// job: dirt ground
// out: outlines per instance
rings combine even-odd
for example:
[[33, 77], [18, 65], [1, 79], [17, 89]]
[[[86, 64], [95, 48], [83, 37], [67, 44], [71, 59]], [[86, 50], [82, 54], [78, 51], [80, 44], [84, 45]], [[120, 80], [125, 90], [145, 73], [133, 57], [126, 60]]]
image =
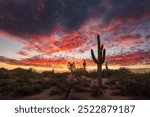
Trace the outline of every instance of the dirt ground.
[[[113, 92], [117, 91], [111, 87], [113, 86], [111, 85], [109, 85], [105, 83], [109, 80], [106, 78], [105, 78], [102, 80], [104, 87], [108, 87], [104, 89], [103, 88], [103, 93], [104, 91], [103, 95], [102, 95], [98, 97], [93, 97], [91, 94], [91, 92], [75, 92], [71, 91], [71, 93], [69, 95], [68, 100], [79, 100], [77, 99], [84, 100], [128, 100], [133, 98], [131, 97], [117, 95], [113, 95]], [[60, 100], [64, 99], [65, 94], [57, 95], [52, 95], [54, 96], [49, 95], [51, 91], [53, 88], [52, 86], [51, 88], [43, 90], [43, 91], [39, 93], [34, 95], [28, 96], [21, 98], [24, 100]]]

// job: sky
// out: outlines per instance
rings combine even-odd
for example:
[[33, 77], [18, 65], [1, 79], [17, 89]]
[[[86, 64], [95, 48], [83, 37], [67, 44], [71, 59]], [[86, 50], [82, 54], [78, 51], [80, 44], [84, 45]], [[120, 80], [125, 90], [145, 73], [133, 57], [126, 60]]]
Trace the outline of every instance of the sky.
[[17, 67], [27, 68], [32, 67], [42, 71], [45, 70], [50, 70], [54, 68], [57, 71], [62, 72], [67, 70], [67, 63], [75, 61], [77, 68], [81, 67], [84, 59], [87, 61], [87, 68], [90, 70], [96, 68], [96, 64], [92, 61], [90, 50], [94, 49], [95, 54], [97, 57], [97, 49], [96, 40], [97, 34], [100, 34], [101, 42], [106, 50], [106, 60], [108, 63], [109, 68], [115, 69], [121, 67], [127, 67], [133, 69], [150, 69], [150, 0], [0, 0], [0, 66], [9, 69], [13, 69]]

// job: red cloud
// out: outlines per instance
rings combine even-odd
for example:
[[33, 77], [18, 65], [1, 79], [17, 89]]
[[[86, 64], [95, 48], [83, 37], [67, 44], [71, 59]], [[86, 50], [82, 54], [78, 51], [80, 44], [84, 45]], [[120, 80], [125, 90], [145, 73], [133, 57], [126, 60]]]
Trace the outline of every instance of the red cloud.
[[133, 42], [134, 41], [139, 41], [140, 40], [140, 36], [136, 36], [128, 35], [127, 36], [119, 38], [115, 40], [114, 41], [119, 43], [131, 41]]
[[[122, 48], [124, 49], [134, 47], [137, 45], [133, 42], [138, 42], [142, 39], [140, 35], [128, 35], [130, 34], [123, 36], [119, 33], [121, 32], [117, 32], [124, 23], [123, 21], [118, 19], [114, 24], [111, 24], [106, 26], [102, 28], [98, 25], [101, 23], [95, 20], [91, 20], [91, 21], [86, 23], [78, 30], [71, 33], [68, 33], [63, 31], [61, 26], [57, 26], [57, 27], [51, 34], [47, 35], [40, 36], [38, 35], [32, 35], [32, 37], [31, 38], [27, 40], [19, 38], [20, 40], [24, 40], [26, 43], [25, 47], [17, 53], [26, 56], [30, 56], [29, 53], [43, 54], [51, 56], [54, 54], [57, 55], [58, 52], [64, 52], [68, 53], [68, 56], [72, 54], [74, 55], [74, 57], [72, 60], [77, 62], [78, 67], [79, 66], [83, 65], [82, 64], [81, 60], [78, 60], [74, 59], [75, 57], [74, 53], [77, 54], [82, 54], [84, 58], [84, 53], [88, 51], [92, 48], [96, 46], [96, 34], [100, 33], [103, 37], [102, 36], [102, 41], [108, 52], [110, 48], [117, 48], [118, 53], [120, 53]], [[34, 58], [18, 60], [6, 58], [1, 59], [5, 62], [9, 64], [18, 65], [29, 66], [33, 66], [46, 67], [55, 66], [64, 67], [67, 63], [68, 59], [64, 59], [58, 58], [56, 59], [53, 55], [53, 57], [48, 59], [42, 58]], [[133, 64], [142, 63], [143, 58], [142, 60], [141, 56], [143, 56], [149, 60], [150, 62], [150, 60], [146, 55], [139, 53], [127, 55], [123, 56], [123, 52], [122, 51], [122, 55], [107, 57], [111, 64], [116, 65], [129, 65]], [[96, 65], [90, 60], [88, 61], [91, 66]], [[116, 43], [116, 45], [112, 46], [111, 47], [112, 43]], [[107, 32], [106, 35], [105, 35], [106, 30], [109, 34], [107, 36]], [[115, 53], [114, 50], [111, 54]], [[127, 42], [132, 42], [130, 43], [125, 43]], [[120, 44], [121, 42], [121, 45], [117, 45]], [[132, 49], [131, 52], [129, 53], [132, 53]], [[89, 56], [86, 57], [89, 58]], [[148, 63], [148, 61], [145, 62]]]
[[60, 52], [69, 51], [77, 48], [82, 46], [86, 41], [84, 38], [83, 39], [80, 33], [73, 33], [71, 34], [65, 33], [64, 32], [62, 36], [61, 34], [57, 32], [56, 34], [54, 31], [54, 33], [48, 36], [35, 36], [35, 39], [31, 41], [32, 42], [25, 47], [23, 49], [27, 51], [33, 51], [43, 54], [50, 54]]
[[[1, 56], [0, 57], [0, 61], [11, 65], [27, 66], [38, 67], [45, 67], [62, 68], [66, 68], [67, 66], [67, 62], [70, 61], [75, 62], [77, 66], [78, 67], [82, 67], [82, 62], [84, 61], [80, 59], [70, 58], [72, 59], [62, 58], [42, 58], [34, 57], [26, 59], [16, 60], [17, 59], [12, 59]], [[124, 66], [140, 64], [150, 64], [150, 52], [142, 52], [140, 53], [136, 53], [120, 55], [113, 56], [109, 56], [105, 59], [109, 62], [109, 65], [119, 65]], [[87, 65], [90, 66], [95, 66], [95, 64], [91, 59], [87, 59]]]
[[142, 52], [140, 53], [136, 52], [138, 53], [127, 54], [121, 55], [111, 56], [107, 57], [107, 59], [111, 64], [118, 65], [125, 65], [126, 66], [130, 65], [143, 64], [147, 64], [145, 63], [150, 64], [150, 52]]

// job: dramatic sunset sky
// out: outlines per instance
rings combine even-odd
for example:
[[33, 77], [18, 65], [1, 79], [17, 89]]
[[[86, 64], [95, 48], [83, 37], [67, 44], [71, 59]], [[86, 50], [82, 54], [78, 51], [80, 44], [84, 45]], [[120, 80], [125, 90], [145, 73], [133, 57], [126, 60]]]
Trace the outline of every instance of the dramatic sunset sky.
[[0, 0], [0, 67], [4, 67], [8, 69], [12, 69], [18, 67], [26, 68], [33, 67], [39, 70], [50, 70], [53, 68], [57, 71], [63, 71], [67, 70], [67, 61], [74, 61], [78, 68], [82, 66], [83, 59], [87, 59], [87, 65], [88, 69], [95, 69], [96, 67], [91, 58], [90, 49], [94, 49], [96, 55], [97, 57], [96, 38], [97, 34], [100, 34], [101, 38], [101, 41], [106, 49], [106, 59], [110, 68], [128, 67], [132, 69], [150, 69], [150, 0]]

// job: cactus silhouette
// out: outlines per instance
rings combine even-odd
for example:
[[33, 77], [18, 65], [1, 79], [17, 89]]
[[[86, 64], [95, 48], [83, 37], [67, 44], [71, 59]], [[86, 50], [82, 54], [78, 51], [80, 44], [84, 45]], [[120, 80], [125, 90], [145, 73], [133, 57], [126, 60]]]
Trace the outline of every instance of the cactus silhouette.
[[107, 60], [105, 65], [107, 72], [109, 68], [108, 69], [108, 65]]
[[97, 65], [97, 71], [98, 79], [100, 87], [102, 86], [102, 64], [103, 64], [105, 60], [106, 51], [107, 50], [103, 49], [103, 44], [101, 45], [100, 41], [100, 37], [101, 36], [97, 35], [97, 45], [98, 55], [97, 60], [94, 54], [94, 52], [92, 48], [91, 51], [91, 55], [93, 60]]
[[84, 60], [83, 64], [83, 68], [85, 72], [86, 70], [86, 60]]
[[72, 73], [75, 71], [76, 67], [74, 62], [70, 63], [72, 62], [68, 62], [67, 67], [68, 65], [68, 68], [71, 72]]

